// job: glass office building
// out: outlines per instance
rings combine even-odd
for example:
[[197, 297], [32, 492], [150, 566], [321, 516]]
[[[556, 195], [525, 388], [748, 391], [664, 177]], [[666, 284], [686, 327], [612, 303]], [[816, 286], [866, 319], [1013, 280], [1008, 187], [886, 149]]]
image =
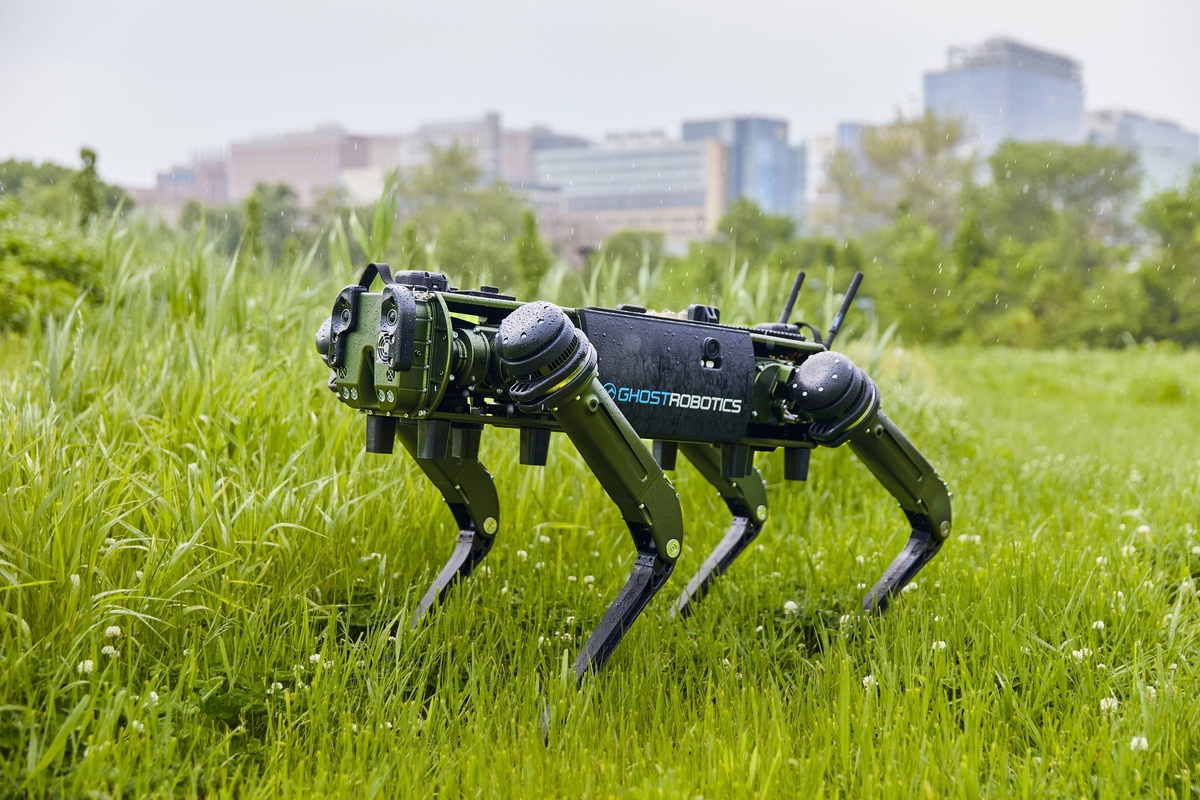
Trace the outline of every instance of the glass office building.
[[1048, 140], [1076, 143], [1084, 141], [1083, 87], [1080, 64], [1074, 60], [1002, 38], [996, 38], [977, 45], [949, 48], [947, 70], [925, 74], [924, 80], [925, 107], [939, 116], [964, 119], [968, 128], [968, 139], [976, 143], [978, 152], [986, 156], [1005, 138], [1025, 141]]
[[1120, 146], [1137, 154], [1143, 177], [1141, 187], [1143, 196], [1148, 196], [1172, 187], [1182, 186], [1186, 183], [1194, 166], [1200, 164], [1200, 136], [1184, 129], [1170, 121], [1149, 118], [1129, 111], [1113, 110], [1102, 110], [1087, 114], [1088, 140], [1096, 144]]
[[685, 142], [716, 140], [724, 146], [726, 154], [726, 181], [727, 203], [742, 197], [750, 198], [764, 210], [772, 213], [794, 215], [795, 195], [793, 184], [796, 172], [795, 151], [788, 145], [788, 125], [786, 121], [753, 117], [731, 117], [716, 119], [684, 122], [681, 136]]

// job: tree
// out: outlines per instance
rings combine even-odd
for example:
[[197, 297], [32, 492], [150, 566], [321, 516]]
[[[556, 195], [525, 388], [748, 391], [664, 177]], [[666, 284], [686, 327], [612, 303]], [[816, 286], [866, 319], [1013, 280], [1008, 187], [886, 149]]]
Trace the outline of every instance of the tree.
[[[514, 261], [513, 240], [521, 234], [523, 202], [501, 183], [481, 184], [482, 174], [472, 150], [455, 145], [445, 149], [431, 148], [428, 160], [418, 168], [397, 176], [398, 213], [414, 225], [412, 232], [401, 237], [400, 248], [410, 248], [397, 254], [399, 263], [409, 258], [424, 259], [426, 269], [447, 272], [459, 285], [466, 286], [479, 279], [509, 287], [519, 281]], [[411, 245], [418, 241], [428, 245], [421, 248], [423, 257]]]
[[862, 233], [885, 225], [898, 216], [911, 215], [927, 221], [944, 237], [952, 235], [959, 222], [960, 193], [972, 183], [975, 159], [964, 147], [966, 138], [960, 121], [939, 118], [927, 111], [923, 116], [911, 119], [899, 115], [894, 123], [864, 130], [861, 137], [859, 154], [840, 149], [835, 154], [828, 169], [829, 181], [839, 197], [837, 225], [842, 232]]
[[662, 262], [665, 254], [665, 235], [660, 231], [626, 230], [616, 232], [605, 238], [599, 251], [599, 257], [607, 264], [612, 264], [619, 260], [626, 269], [645, 263], [656, 265]]
[[1158, 338], [1169, 338], [1185, 343], [1200, 344], [1200, 222], [1200, 167], [1195, 167], [1187, 184], [1181, 189], [1171, 189], [1147, 200], [1138, 219], [1158, 240], [1151, 257], [1141, 263], [1138, 275], [1149, 305], [1141, 333]]
[[104, 189], [96, 170], [97, 155], [95, 151], [85, 147], [80, 150], [80, 156], [83, 166], [73, 177], [72, 184], [77, 200], [79, 221], [81, 228], [93, 217], [98, 215], [104, 204]]
[[553, 256], [540, 237], [536, 217], [531, 209], [526, 208], [522, 211], [520, 232], [513, 242], [513, 261], [517, 278], [529, 291], [535, 291], [553, 263]]
[[242, 234], [241, 250], [245, 256], [256, 259], [261, 258], [263, 254], [262, 238], [263, 226], [263, 209], [262, 198], [256, 190], [245, 198], [242, 208], [245, 222]]
[[791, 240], [795, 233], [795, 224], [788, 216], [766, 213], [752, 200], [743, 197], [735, 200], [717, 224], [717, 232], [733, 244], [736, 262], [748, 261], [753, 265], [761, 265], [769, 254], [777, 245]]
[[1127, 203], [1132, 199], [1140, 180], [1136, 156], [1127, 150], [1090, 144], [1068, 145], [1057, 142], [1018, 142], [1009, 140], [1000, 144], [989, 159], [993, 182], [988, 193], [992, 212], [992, 224], [997, 234], [1028, 243], [1058, 236], [1078, 238], [1088, 235], [1099, 237], [1118, 233]]

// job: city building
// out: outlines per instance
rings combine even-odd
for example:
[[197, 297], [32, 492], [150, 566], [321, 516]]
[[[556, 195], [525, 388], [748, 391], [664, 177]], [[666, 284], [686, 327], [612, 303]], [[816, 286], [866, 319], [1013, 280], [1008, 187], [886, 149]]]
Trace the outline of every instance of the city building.
[[1136, 154], [1143, 174], [1141, 189], [1143, 196], [1148, 196], [1172, 187], [1181, 186], [1186, 183], [1193, 167], [1200, 163], [1200, 135], [1185, 130], [1173, 122], [1151, 118], [1125, 110], [1101, 110], [1087, 113], [1088, 140], [1094, 143], [1124, 147]]
[[802, 142], [790, 149], [792, 170], [791, 181], [791, 200], [790, 205], [792, 218], [796, 221], [798, 231], [804, 228], [808, 211], [807, 197], [808, 175], [808, 147], [807, 142]]
[[689, 241], [711, 235], [728, 205], [726, 150], [719, 140], [710, 138], [687, 141], [671, 140], [662, 132], [611, 134], [597, 145], [536, 150], [533, 155], [536, 184], [559, 189], [566, 214], [602, 237], [623, 229], [662, 231], [667, 248], [676, 252], [683, 250]]
[[173, 219], [187, 202], [195, 201], [208, 205], [226, 202], [229, 196], [228, 173], [228, 154], [220, 150], [194, 152], [187, 163], [173, 166], [165, 171], [157, 173], [155, 186], [151, 188], [136, 188], [130, 190], [138, 204], [162, 208]]
[[337, 125], [325, 125], [308, 132], [283, 134], [233, 143], [230, 148], [229, 167], [229, 199], [237, 203], [250, 194], [258, 183], [286, 183], [296, 190], [302, 204], [310, 204], [323, 192], [340, 184], [341, 173], [345, 170], [367, 166], [369, 157], [368, 137], [349, 134]]
[[968, 140], [974, 140], [979, 155], [986, 155], [1005, 139], [1025, 141], [1048, 140], [1076, 143], [1084, 141], [1083, 85], [1080, 64], [1072, 59], [1028, 46], [1005, 38], [994, 38], [977, 45], [949, 47], [947, 70], [927, 73], [924, 78], [924, 107], [940, 116], [964, 119], [968, 128]]
[[682, 139], [686, 142], [712, 140], [720, 142], [725, 150], [726, 179], [726, 203], [741, 198], [749, 198], [765, 211], [775, 214], [797, 214], [793, 184], [795, 173], [794, 153], [788, 142], [788, 123], [783, 120], [755, 117], [728, 117], [724, 118], [683, 122]]
[[829, 182], [829, 169], [831, 161], [837, 149], [837, 139], [833, 136], [826, 135], [813, 137], [805, 143], [805, 158], [806, 170], [803, 194], [805, 203], [804, 207], [803, 228], [807, 233], [820, 233], [827, 232], [833, 223], [839, 203], [839, 196]]
[[533, 185], [533, 153], [542, 149], [585, 146], [587, 139], [555, 133], [545, 126], [536, 126], [522, 131], [502, 128], [500, 115], [493, 112], [474, 119], [425, 123], [412, 132], [367, 138], [367, 162], [357, 167], [342, 170], [338, 183], [354, 202], [367, 203], [381, 196], [387, 174], [396, 170], [409, 171], [426, 163], [434, 151], [457, 146], [472, 152], [483, 183], [502, 181], [520, 190]]

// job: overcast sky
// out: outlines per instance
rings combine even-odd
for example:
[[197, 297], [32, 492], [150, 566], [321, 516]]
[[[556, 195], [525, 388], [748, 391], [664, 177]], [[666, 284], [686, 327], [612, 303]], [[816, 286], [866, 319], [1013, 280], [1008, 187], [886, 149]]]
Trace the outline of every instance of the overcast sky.
[[786, 118], [795, 140], [831, 131], [839, 120], [880, 121], [920, 109], [922, 72], [944, 67], [946, 47], [1003, 34], [1077, 58], [1084, 67], [1087, 108], [1124, 107], [1200, 129], [1200, 1], [923, 0], [919, 2], [677, 1], [462, 0], [311, 2], [304, 0], [202, 0], [190, 3], [129, 0], [0, 0], [0, 155], [75, 163], [81, 144], [97, 148], [104, 178], [128, 184], [152, 184], [156, 172], [199, 148], [224, 146], [231, 140], [337, 122], [361, 134], [403, 131], [422, 121], [468, 117], [496, 109], [510, 128], [541, 122], [563, 131], [598, 137], [613, 130], [664, 129], [676, 135], [682, 118], [751, 113]]

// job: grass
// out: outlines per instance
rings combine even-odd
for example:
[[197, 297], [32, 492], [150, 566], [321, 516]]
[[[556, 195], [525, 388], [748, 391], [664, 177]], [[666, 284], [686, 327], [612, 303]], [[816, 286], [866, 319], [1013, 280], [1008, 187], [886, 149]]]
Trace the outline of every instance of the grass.
[[[888, 412], [938, 467], [954, 491], [956, 527], [948, 545], [888, 615], [856, 628], [842, 623], [906, 538], [895, 504], [846, 450], [819, 452], [808, 484], [784, 484], [780, 455], [758, 457], [770, 485], [772, 516], [761, 538], [687, 622], [670, 619], [661, 596], [638, 622], [604, 673], [576, 689], [568, 675], [576, 650], [629, 573], [633, 552], [617, 512], [561, 436], [545, 469], [518, 466], [516, 434], [489, 430], [482, 456], [497, 477], [505, 517], [488, 568], [458, 589], [430, 625], [408, 632], [409, 612], [453, 547], [452, 518], [407, 458], [364, 455], [361, 420], [330, 398], [310, 337], [342, 281], [311, 276], [304, 263], [270, 275], [218, 262], [209, 250], [182, 248], [160, 265], [139, 265], [110, 242], [104, 304], [2, 345], [0, 366], [0, 796], [631, 796], [1195, 796], [1200, 790], [1200, 603], [1193, 585], [1200, 570], [1200, 355], [1143, 348], [1111, 353], [898, 349], [850, 345], [851, 356], [875, 361]], [[691, 468], [676, 473], [689, 531], [672, 596], [723, 533], [728, 511]], [[553, 715], [546, 745], [538, 721], [547, 702]]]

